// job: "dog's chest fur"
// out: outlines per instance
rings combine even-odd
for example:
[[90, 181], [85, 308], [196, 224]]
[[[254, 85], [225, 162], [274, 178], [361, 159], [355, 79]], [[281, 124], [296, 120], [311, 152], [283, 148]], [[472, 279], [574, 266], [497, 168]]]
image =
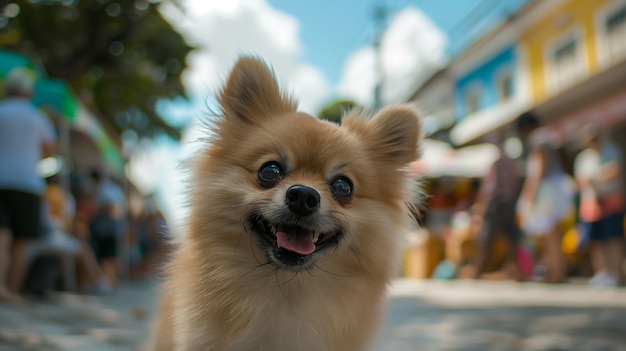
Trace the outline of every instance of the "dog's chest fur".
[[[178, 345], [183, 345], [182, 350], [227, 350], [232, 351], [287, 350], [317, 350], [338, 351], [363, 350], [370, 342], [381, 314], [384, 289], [375, 289], [362, 277], [347, 277], [342, 282], [330, 284], [321, 277], [317, 277], [308, 272], [302, 272], [294, 277], [292, 272], [282, 272], [278, 275], [260, 271], [246, 280], [204, 284], [204, 289], [178, 290], [175, 305], [174, 319], [178, 330]], [[239, 291], [240, 295], [225, 294], [226, 291]]]

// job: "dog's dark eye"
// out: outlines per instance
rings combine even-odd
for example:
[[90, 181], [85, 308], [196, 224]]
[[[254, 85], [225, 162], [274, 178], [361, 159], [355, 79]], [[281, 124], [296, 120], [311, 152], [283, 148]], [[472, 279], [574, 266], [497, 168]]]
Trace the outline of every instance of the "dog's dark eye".
[[283, 173], [281, 166], [275, 161], [271, 161], [266, 163], [259, 169], [258, 174], [258, 181], [261, 186], [268, 188], [273, 186], [281, 180]]
[[338, 176], [340, 177], [335, 178], [331, 184], [331, 187], [334, 195], [337, 200], [344, 201], [348, 200], [351, 198], [353, 190], [353, 185], [351, 181], [347, 177], [343, 176]]

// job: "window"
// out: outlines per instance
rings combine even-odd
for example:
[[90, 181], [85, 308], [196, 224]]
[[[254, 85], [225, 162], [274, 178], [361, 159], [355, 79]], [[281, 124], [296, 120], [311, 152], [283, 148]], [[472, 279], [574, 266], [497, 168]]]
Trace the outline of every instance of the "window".
[[555, 82], [557, 86], [561, 87], [569, 85], [575, 79], [577, 72], [577, 63], [576, 54], [577, 44], [575, 40], [571, 39], [555, 49], [553, 57], [555, 72]]
[[626, 0], [613, 0], [597, 12], [595, 16], [596, 48], [599, 60], [601, 65], [606, 68], [625, 59], [626, 57]]
[[551, 80], [551, 87], [555, 90], [561, 90], [571, 85], [576, 82], [586, 74], [586, 70], [584, 58], [584, 53], [581, 41], [582, 35], [570, 35], [552, 46], [550, 58], [549, 73]]
[[508, 71], [501, 74], [498, 79], [498, 89], [500, 100], [504, 102], [508, 100], [512, 97], [513, 93], [513, 78], [511, 72]]
[[626, 3], [612, 12], [609, 13], [604, 22], [604, 28], [606, 35], [606, 48], [609, 62], [616, 62], [625, 57], [626, 57]]
[[468, 89], [466, 99], [468, 114], [471, 114], [476, 112], [482, 107], [483, 93], [482, 89], [478, 86], [474, 86]]

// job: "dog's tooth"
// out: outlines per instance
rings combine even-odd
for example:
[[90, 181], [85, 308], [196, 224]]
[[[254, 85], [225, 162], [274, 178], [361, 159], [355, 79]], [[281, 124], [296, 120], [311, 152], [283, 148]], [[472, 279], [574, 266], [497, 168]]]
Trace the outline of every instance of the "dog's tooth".
[[275, 242], [277, 243], [277, 247], [280, 248], [281, 248], [280, 241], [278, 240]]
[[318, 241], [320, 234], [321, 233], [315, 232], [317, 233], [314, 233], [313, 239], [313, 243], [316, 243]]

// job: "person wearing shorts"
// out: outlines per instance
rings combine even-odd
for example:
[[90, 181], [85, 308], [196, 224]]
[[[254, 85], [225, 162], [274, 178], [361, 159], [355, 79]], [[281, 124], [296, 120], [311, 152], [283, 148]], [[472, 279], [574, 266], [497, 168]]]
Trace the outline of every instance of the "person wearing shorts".
[[29, 264], [26, 253], [29, 244], [42, 235], [42, 195], [46, 187], [45, 181], [39, 176], [37, 168], [39, 160], [52, 153], [55, 143], [55, 133], [51, 123], [30, 101], [33, 94], [34, 80], [30, 72], [22, 68], [10, 71], [5, 82], [6, 99], [0, 102], [0, 301], [17, 302], [21, 300], [19, 293]]
[[105, 205], [105, 209], [92, 220], [89, 226], [90, 228], [90, 241], [99, 262], [101, 263], [108, 260], [115, 260], [118, 256], [118, 242], [123, 234], [123, 223], [121, 219], [115, 218], [110, 215], [110, 211], [107, 210]]
[[90, 241], [100, 264], [108, 280], [114, 288], [118, 286], [118, 268], [119, 260], [118, 249], [125, 234], [126, 202], [125, 194], [119, 185], [111, 180], [103, 170], [95, 169], [90, 174], [95, 193], [98, 209], [97, 215], [93, 218], [90, 224]]
[[618, 212], [611, 214], [606, 217], [594, 222], [588, 223], [589, 239], [592, 240], [606, 241], [616, 239], [623, 241], [624, 237], [625, 237], [624, 222], [626, 215], [625, 211], [618, 211]]
[[592, 264], [595, 272], [589, 283], [596, 286], [614, 287], [623, 283], [622, 266], [625, 256], [624, 218], [626, 211], [626, 204], [622, 179], [623, 171], [622, 156], [619, 149], [604, 135], [594, 126], [590, 125], [583, 128], [583, 139], [587, 148], [577, 156], [574, 167], [575, 175], [581, 191], [580, 210], [580, 216], [583, 226], [583, 232], [589, 239]]

